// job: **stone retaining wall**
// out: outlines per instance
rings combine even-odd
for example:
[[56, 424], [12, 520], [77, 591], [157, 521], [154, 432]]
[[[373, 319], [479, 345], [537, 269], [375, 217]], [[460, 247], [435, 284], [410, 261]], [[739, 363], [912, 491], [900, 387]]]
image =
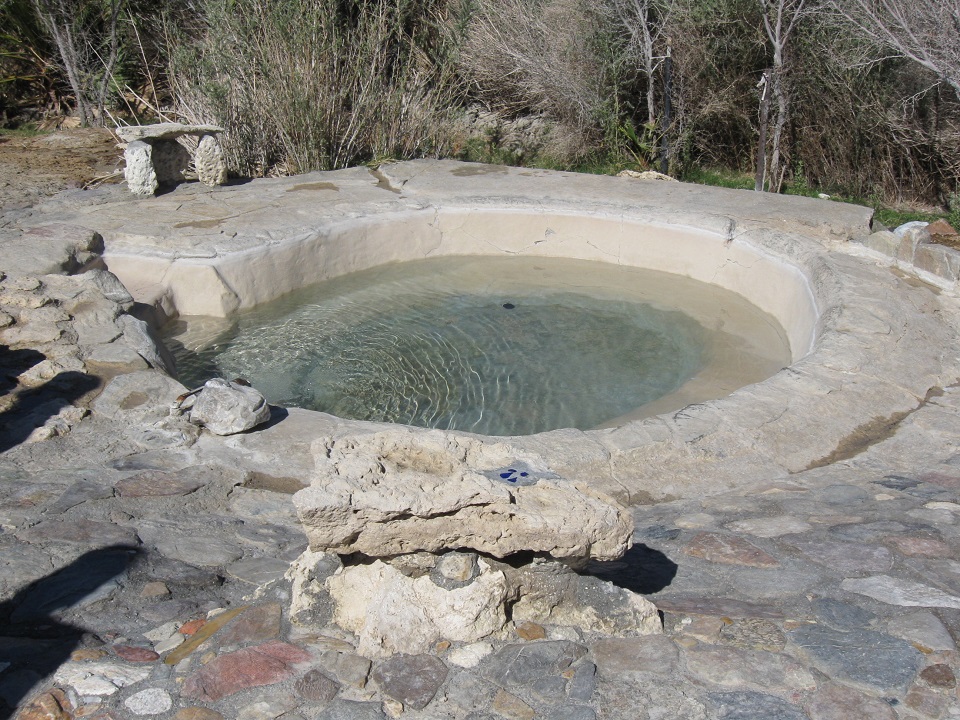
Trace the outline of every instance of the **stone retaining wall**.
[[941, 245], [933, 243], [925, 228], [910, 223], [894, 231], [882, 230], [856, 240], [865, 247], [893, 259], [898, 266], [906, 266], [931, 275], [939, 283], [954, 289], [960, 279], [960, 251]]

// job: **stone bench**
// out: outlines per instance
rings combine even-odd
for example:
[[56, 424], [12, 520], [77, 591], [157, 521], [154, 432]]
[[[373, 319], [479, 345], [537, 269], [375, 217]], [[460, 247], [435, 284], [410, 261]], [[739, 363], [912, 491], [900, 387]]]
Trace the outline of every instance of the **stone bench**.
[[200, 139], [193, 157], [199, 181], [209, 186], [222, 185], [227, 179], [225, 158], [217, 136], [224, 129], [210, 125], [187, 125], [176, 123], [162, 123], [150, 125], [121, 127], [116, 130], [117, 135], [127, 144], [124, 155], [126, 166], [124, 174], [130, 190], [138, 196], [151, 196], [160, 184], [181, 182], [191, 159], [189, 150], [176, 140], [183, 136], [195, 136]]

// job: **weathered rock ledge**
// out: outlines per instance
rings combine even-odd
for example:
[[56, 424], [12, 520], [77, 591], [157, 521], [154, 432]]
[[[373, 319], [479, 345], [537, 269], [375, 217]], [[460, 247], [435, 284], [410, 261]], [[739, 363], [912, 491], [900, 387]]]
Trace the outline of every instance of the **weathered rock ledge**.
[[630, 546], [633, 527], [628, 510], [581, 482], [564, 480], [549, 470], [544, 460], [528, 454], [519, 457], [508, 443], [491, 442], [447, 432], [398, 429], [347, 438], [318, 440], [314, 448], [317, 470], [310, 486], [294, 495], [293, 500], [313, 548], [343, 554], [361, 553], [374, 557], [465, 548], [501, 558], [520, 552], [544, 553], [560, 560], [612, 560], [621, 557]]
[[292, 496], [311, 547], [296, 562], [290, 576], [293, 582], [292, 616], [295, 622], [316, 623], [316, 604], [332, 601], [332, 622], [358, 636], [358, 650], [367, 657], [383, 657], [398, 653], [424, 653], [443, 640], [472, 643], [502, 636], [508, 616], [534, 622], [570, 625], [585, 631], [636, 635], [662, 632], [656, 608], [639, 595], [594, 578], [582, 579], [568, 565], [583, 567], [588, 560], [619, 560], [632, 545], [633, 523], [628, 510], [582, 483], [566, 481], [550, 471], [541, 457], [513, 455], [509, 445], [441, 431], [419, 432], [401, 428], [313, 443], [316, 467], [310, 486]]

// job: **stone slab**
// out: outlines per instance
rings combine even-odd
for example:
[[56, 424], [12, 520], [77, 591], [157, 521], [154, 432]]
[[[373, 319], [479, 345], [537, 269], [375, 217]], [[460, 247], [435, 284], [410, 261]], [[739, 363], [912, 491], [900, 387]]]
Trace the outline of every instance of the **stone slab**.
[[810, 671], [784, 654], [747, 650], [731, 647], [702, 645], [685, 652], [685, 659], [688, 671], [702, 682], [712, 685], [735, 689], [750, 688], [775, 692], [796, 692], [813, 690], [817, 685]]
[[371, 680], [388, 696], [415, 710], [422, 710], [433, 698], [445, 680], [448, 672], [446, 665], [438, 658], [428, 655], [397, 655], [387, 660], [378, 663], [371, 674]]
[[125, 142], [130, 142], [136, 140], [163, 140], [174, 139], [183, 135], [218, 134], [224, 132], [224, 128], [214, 125], [194, 125], [168, 122], [139, 126], [120, 126], [115, 129], [116, 134]]
[[831, 598], [819, 598], [811, 601], [811, 607], [818, 621], [835, 629], [844, 631], [870, 628], [877, 620], [877, 615], [866, 609], [853, 604], [844, 602]]
[[727, 536], [714, 533], [700, 532], [682, 550], [686, 554], [712, 562], [725, 564], [740, 565], [763, 568], [770, 568], [778, 566], [779, 562], [769, 554], [752, 543], [736, 536]]
[[924, 652], [933, 651], [956, 651], [957, 647], [949, 631], [935, 614], [929, 611], [919, 611], [893, 617], [888, 623], [887, 630], [890, 634], [903, 639], [913, 644]]
[[169, 473], [158, 471], [148, 471], [119, 481], [115, 485], [116, 492], [122, 497], [131, 498], [180, 496], [187, 495], [204, 486], [207, 480], [191, 472]]
[[849, 574], [871, 572], [882, 572], [890, 569], [893, 564], [893, 554], [883, 546], [809, 539], [803, 536], [783, 538], [784, 541], [796, 548], [811, 560], [840, 572]]
[[591, 653], [601, 676], [615, 676], [625, 673], [639, 672], [671, 676], [676, 669], [679, 658], [678, 648], [670, 638], [663, 636], [647, 636], [636, 638], [605, 638], [597, 641], [591, 647]]
[[883, 575], [877, 575], [866, 578], [845, 579], [840, 585], [844, 590], [868, 596], [890, 605], [905, 606], [938, 607], [960, 609], [960, 597], [951, 595], [931, 586], [900, 578]]
[[208, 702], [212, 702], [249, 688], [275, 684], [293, 677], [295, 673], [294, 665], [309, 660], [309, 655], [301, 649], [287, 643], [275, 641], [218, 656], [185, 679], [182, 697]]
[[713, 714], [709, 717], [724, 720], [808, 720], [806, 714], [798, 707], [776, 696], [757, 692], [741, 691], [742, 692], [712, 693], [708, 695], [708, 700], [711, 705]]
[[789, 640], [808, 654], [816, 667], [834, 679], [861, 686], [876, 692], [892, 692], [905, 693], [923, 664], [923, 655], [907, 642], [881, 633], [865, 630], [838, 631], [818, 625], [807, 625], [788, 632]]
[[542, 641], [526, 644], [509, 644], [486, 659], [482, 667], [484, 677], [508, 689], [521, 687], [532, 683], [545, 676], [560, 674], [587, 653], [587, 647], [569, 641]]
[[865, 695], [853, 689], [839, 684], [830, 683], [820, 687], [807, 708], [811, 720], [896, 720], [896, 713], [890, 705], [882, 700]]
[[[420, 551], [437, 552], [467, 548], [500, 557], [529, 551], [549, 554], [556, 558], [613, 560], [622, 556], [630, 546], [634, 520], [623, 506], [584, 483], [562, 479], [548, 470], [546, 460], [535, 456], [516, 457], [517, 451], [503, 441], [484, 440], [442, 431], [398, 428], [367, 435], [323, 439], [315, 443], [316, 472], [311, 486], [292, 496], [312, 550], [379, 557]], [[536, 468], [533, 483], [512, 484], [513, 466]]]

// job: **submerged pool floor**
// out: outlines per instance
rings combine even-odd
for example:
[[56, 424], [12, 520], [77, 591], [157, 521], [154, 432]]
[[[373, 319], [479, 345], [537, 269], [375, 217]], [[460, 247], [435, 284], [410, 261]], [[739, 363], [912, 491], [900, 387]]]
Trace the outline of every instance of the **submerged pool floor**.
[[[785, 344], [773, 321], [742, 322], [765, 337], [736, 337], [723, 329], [733, 315], [749, 314], [749, 306], [732, 294], [659, 273], [579, 261], [547, 259], [470, 257], [437, 259], [387, 266], [354, 274], [308, 288], [227, 321], [198, 318], [185, 318], [168, 329], [168, 341], [176, 351], [181, 381], [193, 387], [214, 376], [246, 378], [273, 403], [328, 412], [341, 417], [499, 435], [519, 435], [566, 427], [589, 429], [676, 392], [722, 354], [734, 349], [733, 365], [759, 373], [749, 381], [762, 379], [788, 362]], [[713, 295], [712, 316], [704, 314], [705, 303], [691, 300], [705, 292]]]

